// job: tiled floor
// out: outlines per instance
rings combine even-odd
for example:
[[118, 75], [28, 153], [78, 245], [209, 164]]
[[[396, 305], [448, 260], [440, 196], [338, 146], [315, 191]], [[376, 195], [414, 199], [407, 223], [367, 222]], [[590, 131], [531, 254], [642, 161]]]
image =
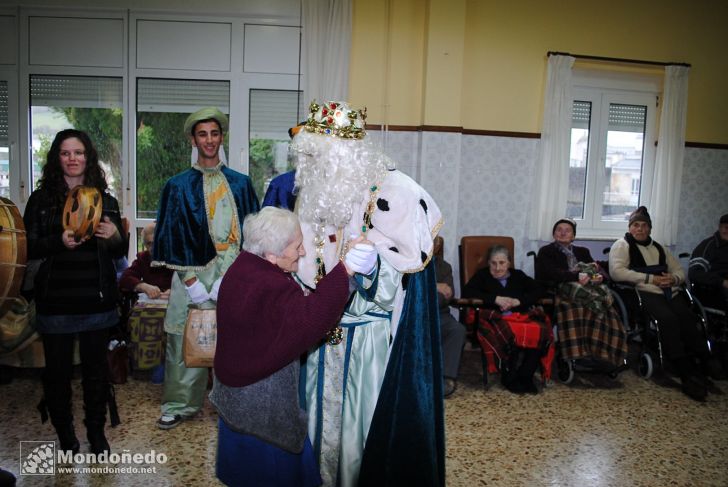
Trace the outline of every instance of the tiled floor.
[[[491, 486], [728, 486], [728, 382], [718, 383], [726, 395], [710, 395], [705, 405], [691, 401], [664, 380], [661, 385], [639, 378], [631, 371], [624, 372], [616, 383], [602, 376], [580, 375], [572, 387], [554, 383], [538, 396], [516, 396], [505, 391], [497, 383], [484, 392], [481, 384], [479, 355], [475, 352], [465, 352], [457, 391], [446, 403], [447, 447], [447, 485], [452, 486], [486, 485]], [[137, 486], [142, 485], [199, 486], [218, 485], [214, 473], [216, 438], [216, 416], [209, 406], [197, 417], [170, 431], [161, 431], [155, 427], [162, 387], [134, 380], [116, 389], [123, 424], [107, 433], [114, 452], [145, 453], [154, 450], [168, 456], [166, 464], [156, 464], [156, 473], [58, 474], [54, 477], [19, 477], [19, 485]], [[18, 474], [20, 440], [55, 440], [51, 425], [40, 425], [35, 408], [40, 392], [38, 373], [26, 372], [10, 384], [0, 386], [0, 465]], [[82, 442], [82, 452], [86, 448], [81, 420], [77, 419], [77, 431]], [[76, 418], [83, 418], [81, 406], [76, 400]], [[74, 395], [80, 398], [80, 384], [76, 381]]]

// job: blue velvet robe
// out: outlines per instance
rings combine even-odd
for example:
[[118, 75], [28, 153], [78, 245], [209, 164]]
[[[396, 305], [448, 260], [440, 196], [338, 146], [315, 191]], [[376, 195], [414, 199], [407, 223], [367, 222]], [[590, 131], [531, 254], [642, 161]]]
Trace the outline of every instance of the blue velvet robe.
[[[445, 486], [445, 449], [441, 343], [439, 325], [439, 313], [434, 266], [432, 260], [423, 271], [408, 275], [409, 279], [402, 315], [368, 435], [359, 476], [359, 486], [398, 486], [402, 485]], [[432, 424], [433, 428], [426, 431], [424, 438], [422, 424]]]
[[295, 170], [278, 175], [272, 179], [265, 194], [262, 207], [273, 206], [293, 211], [295, 206], [296, 197], [293, 193], [295, 178]]
[[[158, 265], [163, 265], [174, 270], [202, 270], [216, 257], [217, 252], [209, 232], [204, 198], [203, 177], [201, 171], [191, 168], [170, 178], [165, 185], [160, 199], [154, 241], [152, 260]], [[259, 211], [259, 203], [251, 182], [248, 176], [223, 166], [221, 170], [229, 185], [236, 204], [239, 227], [242, 231], [245, 215]]]

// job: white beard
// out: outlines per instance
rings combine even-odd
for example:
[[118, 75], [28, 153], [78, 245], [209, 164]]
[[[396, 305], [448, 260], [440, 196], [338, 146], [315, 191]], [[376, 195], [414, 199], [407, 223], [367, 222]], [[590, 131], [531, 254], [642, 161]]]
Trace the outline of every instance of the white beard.
[[302, 131], [292, 140], [291, 149], [296, 169], [297, 213], [301, 222], [306, 256], [300, 259], [298, 275], [307, 285], [312, 286], [317, 269], [316, 259], [318, 255], [315, 243], [318, 238], [324, 241], [323, 254], [326, 271], [330, 271], [338, 262], [339, 254], [345, 242], [360, 233], [364, 212], [369, 199], [370, 189], [373, 185], [380, 185], [387, 174], [388, 166], [393, 163], [366, 140], [350, 140], [314, 134]]
[[311, 134], [304, 131], [296, 136], [292, 145], [296, 169], [297, 207], [300, 220], [318, 226], [330, 225], [337, 228], [343, 227], [352, 219], [354, 207], [361, 202], [366, 193], [372, 185], [381, 184], [391, 161], [377, 150], [366, 140], [347, 140], [334, 137]]

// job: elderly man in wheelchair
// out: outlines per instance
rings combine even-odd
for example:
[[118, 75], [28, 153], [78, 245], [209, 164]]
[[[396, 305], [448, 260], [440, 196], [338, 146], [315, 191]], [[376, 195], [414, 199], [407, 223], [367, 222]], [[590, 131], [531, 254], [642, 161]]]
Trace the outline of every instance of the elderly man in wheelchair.
[[689, 267], [689, 277], [694, 290], [704, 306], [714, 308], [724, 313], [728, 312], [728, 213], [720, 217], [718, 230], [711, 236], [701, 242], [694, 250], [691, 256]]
[[698, 298], [706, 316], [709, 337], [711, 341], [713, 354], [721, 359], [724, 367], [728, 366], [728, 213], [720, 217], [718, 229], [714, 234], [704, 240], [694, 249], [690, 258], [688, 274], [693, 294]]
[[682, 392], [696, 401], [705, 401], [710, 384], [708, 377], [723, 378], [723, 373], [717, 362], [711, 360], [702, 322], [691, 308], [692, 304], [681, 286], [685, 283], [685, 274], [677, 259], [665, 248], [650, 238], [652, 223], [647, 209], [641, 206], [630, 215], [628, 233], [614, 243], [609, 254], [609, 274], [614, 281], [631, 284], [635, 287], [642, 311], [657, 323], [657, 332], [660, 350], [669, 361], [680, 379]]

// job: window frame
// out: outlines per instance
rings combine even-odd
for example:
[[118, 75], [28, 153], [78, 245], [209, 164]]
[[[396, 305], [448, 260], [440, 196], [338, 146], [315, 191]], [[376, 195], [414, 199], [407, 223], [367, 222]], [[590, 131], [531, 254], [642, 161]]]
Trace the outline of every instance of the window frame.
[[579, 229], [579, 238], [600, 239], [612, 239], [620, 237], [626, 229], [626, 221], [602, 221], [601, 216], [604, 192], [598, 188], [605, 188], [605, 171], [609, 108], [610, 104], [642, 105], [647, 107], [638, 205], [649, 206], [656, 153], [659, 102], [662, 89], [662, 75], [627, 72], [612, 72], [575, 68], [573, 72], [572, 91], [572, 106], [575, 101], [587, 101], [591, 104], [583, 219], [576, 219]]
[[[87, 108], [113, 110], [119, 110], [121, 114], [120, 127], [121, 139], [119, 143], [119, 178], [117, 188], [113, 187], [110, 180], [110, 174], [106, 174], [109, 185], [109, 192], [117, 198], [119, 203], [123, 208], [125, 194], [126, 174], [124, 149], [127, 144], [125, 138], [125, 102], [124, 97], [125, 79], [121, 76], [78, 74], [65, 74], [61, 75], [50, 73], [37, 73], [31, 72], [28, 77], [28, 134], [29, 148], [27, 172], [25, 174], [31, 187], [31, 194], [37, 183], [34, 179], [33, 154], [33, 140], [34, 134], [33, 107], [40, 107], [52, 108], [58, 106], [72, 108]], [[88, 100], [78, 103], [58, 104], [52, 103], [37, 103], [32, 94], [34, 77], [41, 78], [48, 77], [68, 80], [72, 78], [82, 78], [88, 83], [92, 84], [100, 80], [114, 80], [120, 90], [118, 103], [107, 101]], [[103, 155], [99, 152], [99, 160], [101, 161]], [[92, 139], [95, 144], [98, 150], [98, 143]], [[89, 135], [94, 139], [93, 134]]]
[[9, 159], [9, 199], [13, 201], [17, 206], [21, 201], [21, 181], [20, 156], [19, 132], [18, 91], [17, 70], [13, 67], [8, 68], [4, 67], [0, 67], [0, 81], [7, 83], [8, 95], [8, 137]]

